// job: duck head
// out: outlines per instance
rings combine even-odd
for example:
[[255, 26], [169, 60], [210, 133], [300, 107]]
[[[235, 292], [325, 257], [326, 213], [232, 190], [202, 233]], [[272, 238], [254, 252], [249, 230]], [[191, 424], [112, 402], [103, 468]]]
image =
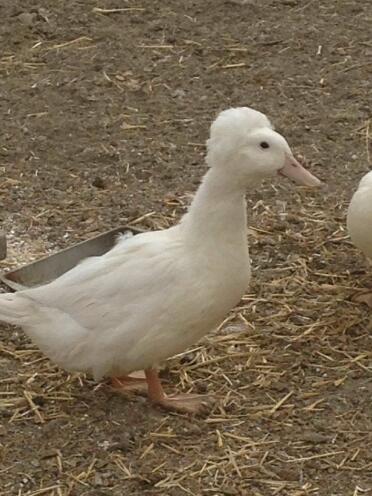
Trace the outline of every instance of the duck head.
[[207, 143], [207, 162], [210, 167], [222, 167], [228, 170], [230, 175], [242, 185], [248, 185], [277, 174], [288, 177], [301, 185], [313, 187], [322, 184], [319, 180], [302, 166], [295, 158], [285, 138], [274, 130], [268, 118], [262, 113], [247, 107], [229, 109], [220, 113], [211, 126], [210, 137]]

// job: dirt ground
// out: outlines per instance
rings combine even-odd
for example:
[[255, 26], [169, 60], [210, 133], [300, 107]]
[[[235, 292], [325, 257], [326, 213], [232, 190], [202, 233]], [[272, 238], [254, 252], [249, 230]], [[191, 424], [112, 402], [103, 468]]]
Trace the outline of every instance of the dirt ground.
[[3, 0], [0, 5], [0, 190], [1, 220], [9, 238], [9, 258], [1, 263], [1, 269], [13, 267], [117, 225], [129, 223], [147, 229], [168, 227], [183, 213], [204, 171], [204, 145], [210, 122], [220, 109], [247, 104], [267, 113], [297, 153], [307, 157], [310, 169], [326, 183], [319, 191], [307, 191], [282, 180], [248, 194], [251, 255], [255, 272], [249, 292], [220, 329], [182, 356], [170, 359], [162, 372], [168, 390], [207, 392], [217, 398], [214, 408], [202, 419], [163, 413], [139, 397], [123, 398], [88, 378], [65, 374], [38, 352], [21, 331], [4, 325], [0, 326], [0, 496], [210, 495], [215, 496], [339, 496], [372, 494], [372, 357], [370, 316], [366, 308], [350, 301], [351, 293], [372, 283], [363, 256], [350, 244], [345, 229], [345, 212], [351, 195], [363, 173], [371, 166], [369, 152], [372, 57], [370, 1], [250, 0], [244, 5], [221, 0], [185, 1], [168, 0], [38, 1]]

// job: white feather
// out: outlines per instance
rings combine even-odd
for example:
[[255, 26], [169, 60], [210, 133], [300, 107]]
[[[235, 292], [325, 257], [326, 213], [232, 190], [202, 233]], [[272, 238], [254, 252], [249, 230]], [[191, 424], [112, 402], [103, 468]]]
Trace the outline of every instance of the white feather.
[[348, 210], [347, 217], [347, 226], [352, 241], [368, 258], [372, 260], [372, 171], [364, 176], [360, 182], [357, 190], [352, 197]]

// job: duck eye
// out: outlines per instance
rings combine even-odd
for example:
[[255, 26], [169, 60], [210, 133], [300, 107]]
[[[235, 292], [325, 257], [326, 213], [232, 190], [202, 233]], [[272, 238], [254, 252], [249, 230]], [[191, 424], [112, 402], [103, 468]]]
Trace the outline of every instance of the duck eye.
[[269, 148], [269, 144], [266, 142], [264, 141], [260, 143], [260, 147], [263, 149], [267, 149]]

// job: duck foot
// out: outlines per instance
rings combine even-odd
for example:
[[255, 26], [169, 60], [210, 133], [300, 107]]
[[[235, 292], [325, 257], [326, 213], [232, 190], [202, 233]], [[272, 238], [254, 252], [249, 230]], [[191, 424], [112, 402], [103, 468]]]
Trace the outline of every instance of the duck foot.
[[363, 293], [359, 293], [352, 296], [352, 301], [354, 302], [367, 304], [371, 309], [372, 307], [372, 292], [370, 291]]
[[148, 386], [148, 396], [151, 401], [156, 404], [167, 410], [170, 410], [182, 413], [204, 413], [208, 408], [208, 397], [194, 394], [184, 394], [168, 396], [165, 393], [162, 387], [157, 371], [154, 369], [146, 369], [145, 373]]
[[138, 372], [127, 376], [117, 377], [111, 378], [111, 387], [117, 392], [125, 394], [132, 393], [143, 394], [147, 394], [148, 388], [147, 381], [143, 373]]
[[155, 401], [156, 404], [167, 410], [173, 411], [181, 413], [198, 414], [202, 414], [208, 412], [209, 403], [209, 399], [206, 395], [188, 394], [180, 394], [178, 395], [166, 396], [162, 399]]

